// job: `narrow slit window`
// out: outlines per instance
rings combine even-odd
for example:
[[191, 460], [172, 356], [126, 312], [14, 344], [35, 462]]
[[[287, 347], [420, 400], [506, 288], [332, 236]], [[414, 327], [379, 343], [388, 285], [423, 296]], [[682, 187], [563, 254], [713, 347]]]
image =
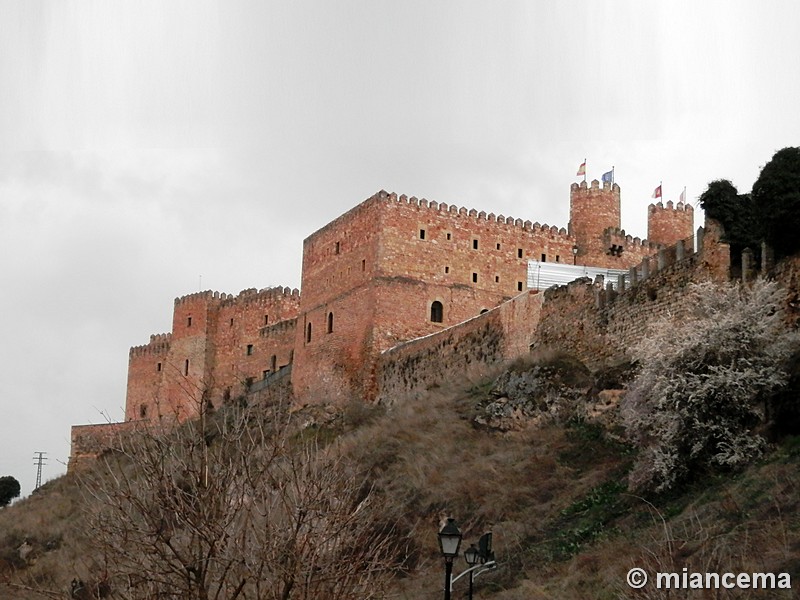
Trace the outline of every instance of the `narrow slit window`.
[[191, 327], [192, 325], [192, 318], [190, 315], [187, 319], [187, 327]]
[[523, 258], [523, 250], [522, 248], [518, 248], [517, 253], [518, 258]]
[[184, 376], [188, 376], [189, 372], [189, 367], [190, 363], [189, 359], [187, 359], [185, 360], [184, 369]]
[[270, 370], [274, 372], [277, 370], [277, 358], [276, 354], [271, 356], [270, 365]]
[[473, 239], [472, 241], [472, 245], [473, 249], [477, 250], [479, 247], [479, 240], [477, 239]]
[[327, 316], [327, 333], [331, 333], [333, 332], [334, 322], [334, 316], [332, 312], [329, 312]]
[[361, 264], [361, 268], [362, 272], [365, 272], [366, 268], [366, 260], [364, 259], [362, 259]]
[[496, 244], [496, 249], [499, 250], [501, 249], [501, 244], [499, 243]]
[[160, 372], [162, 371], [162, 364], [163, 363], [159, 362], [157, 364], [157, 371]]
[[444, 269], [445, 274], [449, 273], [450, 268], [449, 266], [445, 266]]
[[496, 275], [495, 278], [495, 282], [498, 283], [499, 283], [500, 279], [500, 277]]
[[450, 241], [452, 238], [452, 234], [448, 232], [447, 234], [446, 232], [446, 240]]
[[474, 272], [472, 274], [472, 279], [473, 283], [477, 283], [478, 281], [478, 274]]
[[339, 241], [335, 242], [335, 253], [336, 255], [340, 254], [341, 246]]
[[420, 229], [419, 232], [419, 237], [421, 240], [425, 240], [426, 233], [425, 229]]
[[269, 317], [268, 315], [264, 315], [264, 324], [265, 326], [269, 324]]
[[249, 356], [253, 354], [253, 344], [248, 344], [246, 347], [246, 354]]
[[522, 291], [523, 289], [523, 282], [519, 281], [518, 281], [517, 285], [517, 289], [518, 291]]
[[311, 342], [312, 331], [312, 327], [311, 323], [307, 323], [306, 334], [306, 342], [309, 343]]

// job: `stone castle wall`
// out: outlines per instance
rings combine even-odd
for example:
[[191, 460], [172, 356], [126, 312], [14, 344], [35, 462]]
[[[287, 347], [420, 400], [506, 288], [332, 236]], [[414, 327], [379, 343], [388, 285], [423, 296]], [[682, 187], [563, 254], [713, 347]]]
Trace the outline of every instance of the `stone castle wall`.
[[245, 392], [252, 383], [292, 362], [299, 293], [282, 287], [263, 290], [246, 290], [235, 296], [213, 292], [202, 292], [175, 299], [172, 333], [153, 335], [148, 345], [131, 348], [129, 355], [129, 372], [126, 405], [126, 420], [149, 419], [165, 416], [181, 419], [197, 414], [201, 401], [216, 405]]
[[[571, 185], [570, 231], [521, 219], [380, 191], [303, 240], [302, 293], [290, 289], [246, 290], [237, 296], [201, 291], [175, 300], [172, 332], [151, 336], [149, 344], [131, 349], [125, 420], [193, 417], [204, 403], [216, 406], [271, 381], [289, 379], [296, 402], [339, 402], [353, 398], [373, 400], [398, 386], [398, 364], [419, 350], [433, 356], [444, 353], [452, 358], [448, 373], [465, 366], [454, 357], [465, 348], [475, 370], [526, 351], [532, 339], [531, 327], [538, 323], [540, 297], [525, 293], [528, 259], [625, 269], [658, 253], [659, 245], [628, 235], [619, 228], [620, 186], [594, 182]], [[683, 231], [689, 211], [663, 209], [651, 217], [654, 228], [663, 233]], [[498, 348], [480, 348], [477, 331], [498, 336]], [[439, 376], [433, 370], [418, 373], [416, 386], [429, 384]], [[438, 333], [437, 341], [417, 341], [405, 348], [402, 343]], [[452, 340], [437, 349], [427, 345]]]
[[430, 335], [401, 344], [382, 353], [378, 363], [377, 400], [384, 403], [395, 402], [408, 395], [438, 386], [449, 381], [476, 380], [489, 374], [494, 367], [508, 360], [527, 355], [533, 335], [539, 323], [543, 295], [530, 290], [495, 308], [461, 323]]
[[658, 254], [631, 268], [629, 281], [618, 292], [610, 288], [610, 282], [582, 279], [545, 291], [539, 326], [531, 340], [534, 349], [563, 351], [575, 355], [592, 367], [631, 359], [627, 351], [645, 336], [650, 323], [668, 314], [679, 320], [688, 307], [682, 301], [689, 283], [707, 280], [728, 281], [730, 272], [729, 249], [727, 244], [721, 243], [719, 226], [712, 221], [698, 231], [698, 250], [693, 249], [692, 238], [681, 240], [674, 246], [660, 249]]

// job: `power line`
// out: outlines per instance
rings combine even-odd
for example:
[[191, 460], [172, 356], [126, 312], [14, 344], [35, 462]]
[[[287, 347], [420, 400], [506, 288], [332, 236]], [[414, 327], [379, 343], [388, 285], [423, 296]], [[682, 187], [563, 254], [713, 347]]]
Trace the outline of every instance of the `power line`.
[[43, 455], [46, 455], [46, 452], [35, 452], [33, 457], [34, 461], [34, 465], [37, 466], [37, 473], [36, 482], [34, 490], [39, 488], [41, 486], [42, 472], [42, 468], [48, 459]]

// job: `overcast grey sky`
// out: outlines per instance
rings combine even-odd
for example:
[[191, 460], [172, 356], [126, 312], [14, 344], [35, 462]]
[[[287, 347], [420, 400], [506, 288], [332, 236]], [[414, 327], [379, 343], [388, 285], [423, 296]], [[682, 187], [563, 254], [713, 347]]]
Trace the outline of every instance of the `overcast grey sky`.
[[692, 202], [711, 180], [725, 177], [746, 192], [777, 148], [800, 144], [799, 4], [796, 0], [744, 1], [407, 1], [66, 1], [0, 0], [0, 475], [16, 475], [27, 495], [34, 484], [33, 452], [49, 452], [45, 480], [65, 471], [71, 425], [122, 419], [129, 346], [147, 343], [150, 334], [170, 331], [173, 298], [202, 288], [235, 293], [247, 287], [300, 286], [302, 238], [380, 189], [561, 226], [568, 224], [568, 188], [585, 157], [590, 180], [613, 167], [622, 190], [623, 226], [631, 234], [646, 237], [646, 207], [653, 189], [663, 180], [665, 200], [677, 200], [684, 185]]

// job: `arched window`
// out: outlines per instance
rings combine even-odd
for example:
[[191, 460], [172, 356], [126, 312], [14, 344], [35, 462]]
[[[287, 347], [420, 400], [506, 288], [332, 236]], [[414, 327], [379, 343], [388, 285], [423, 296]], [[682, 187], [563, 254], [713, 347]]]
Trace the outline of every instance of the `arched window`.
[[431, 305], [430, 318], [431, 322], [439, 323], [443, 322], [443, 307], [442, 303], [438, 301], [434, 301]]
[[310, 344], [312, 333], [312, 327], [311, 323], [307, 323], [306, 338], [306, 342]]
[[334, 317], [332, 312], [329, 312], [327, 318], [327, 333], [332, 333], [333, 329]]

